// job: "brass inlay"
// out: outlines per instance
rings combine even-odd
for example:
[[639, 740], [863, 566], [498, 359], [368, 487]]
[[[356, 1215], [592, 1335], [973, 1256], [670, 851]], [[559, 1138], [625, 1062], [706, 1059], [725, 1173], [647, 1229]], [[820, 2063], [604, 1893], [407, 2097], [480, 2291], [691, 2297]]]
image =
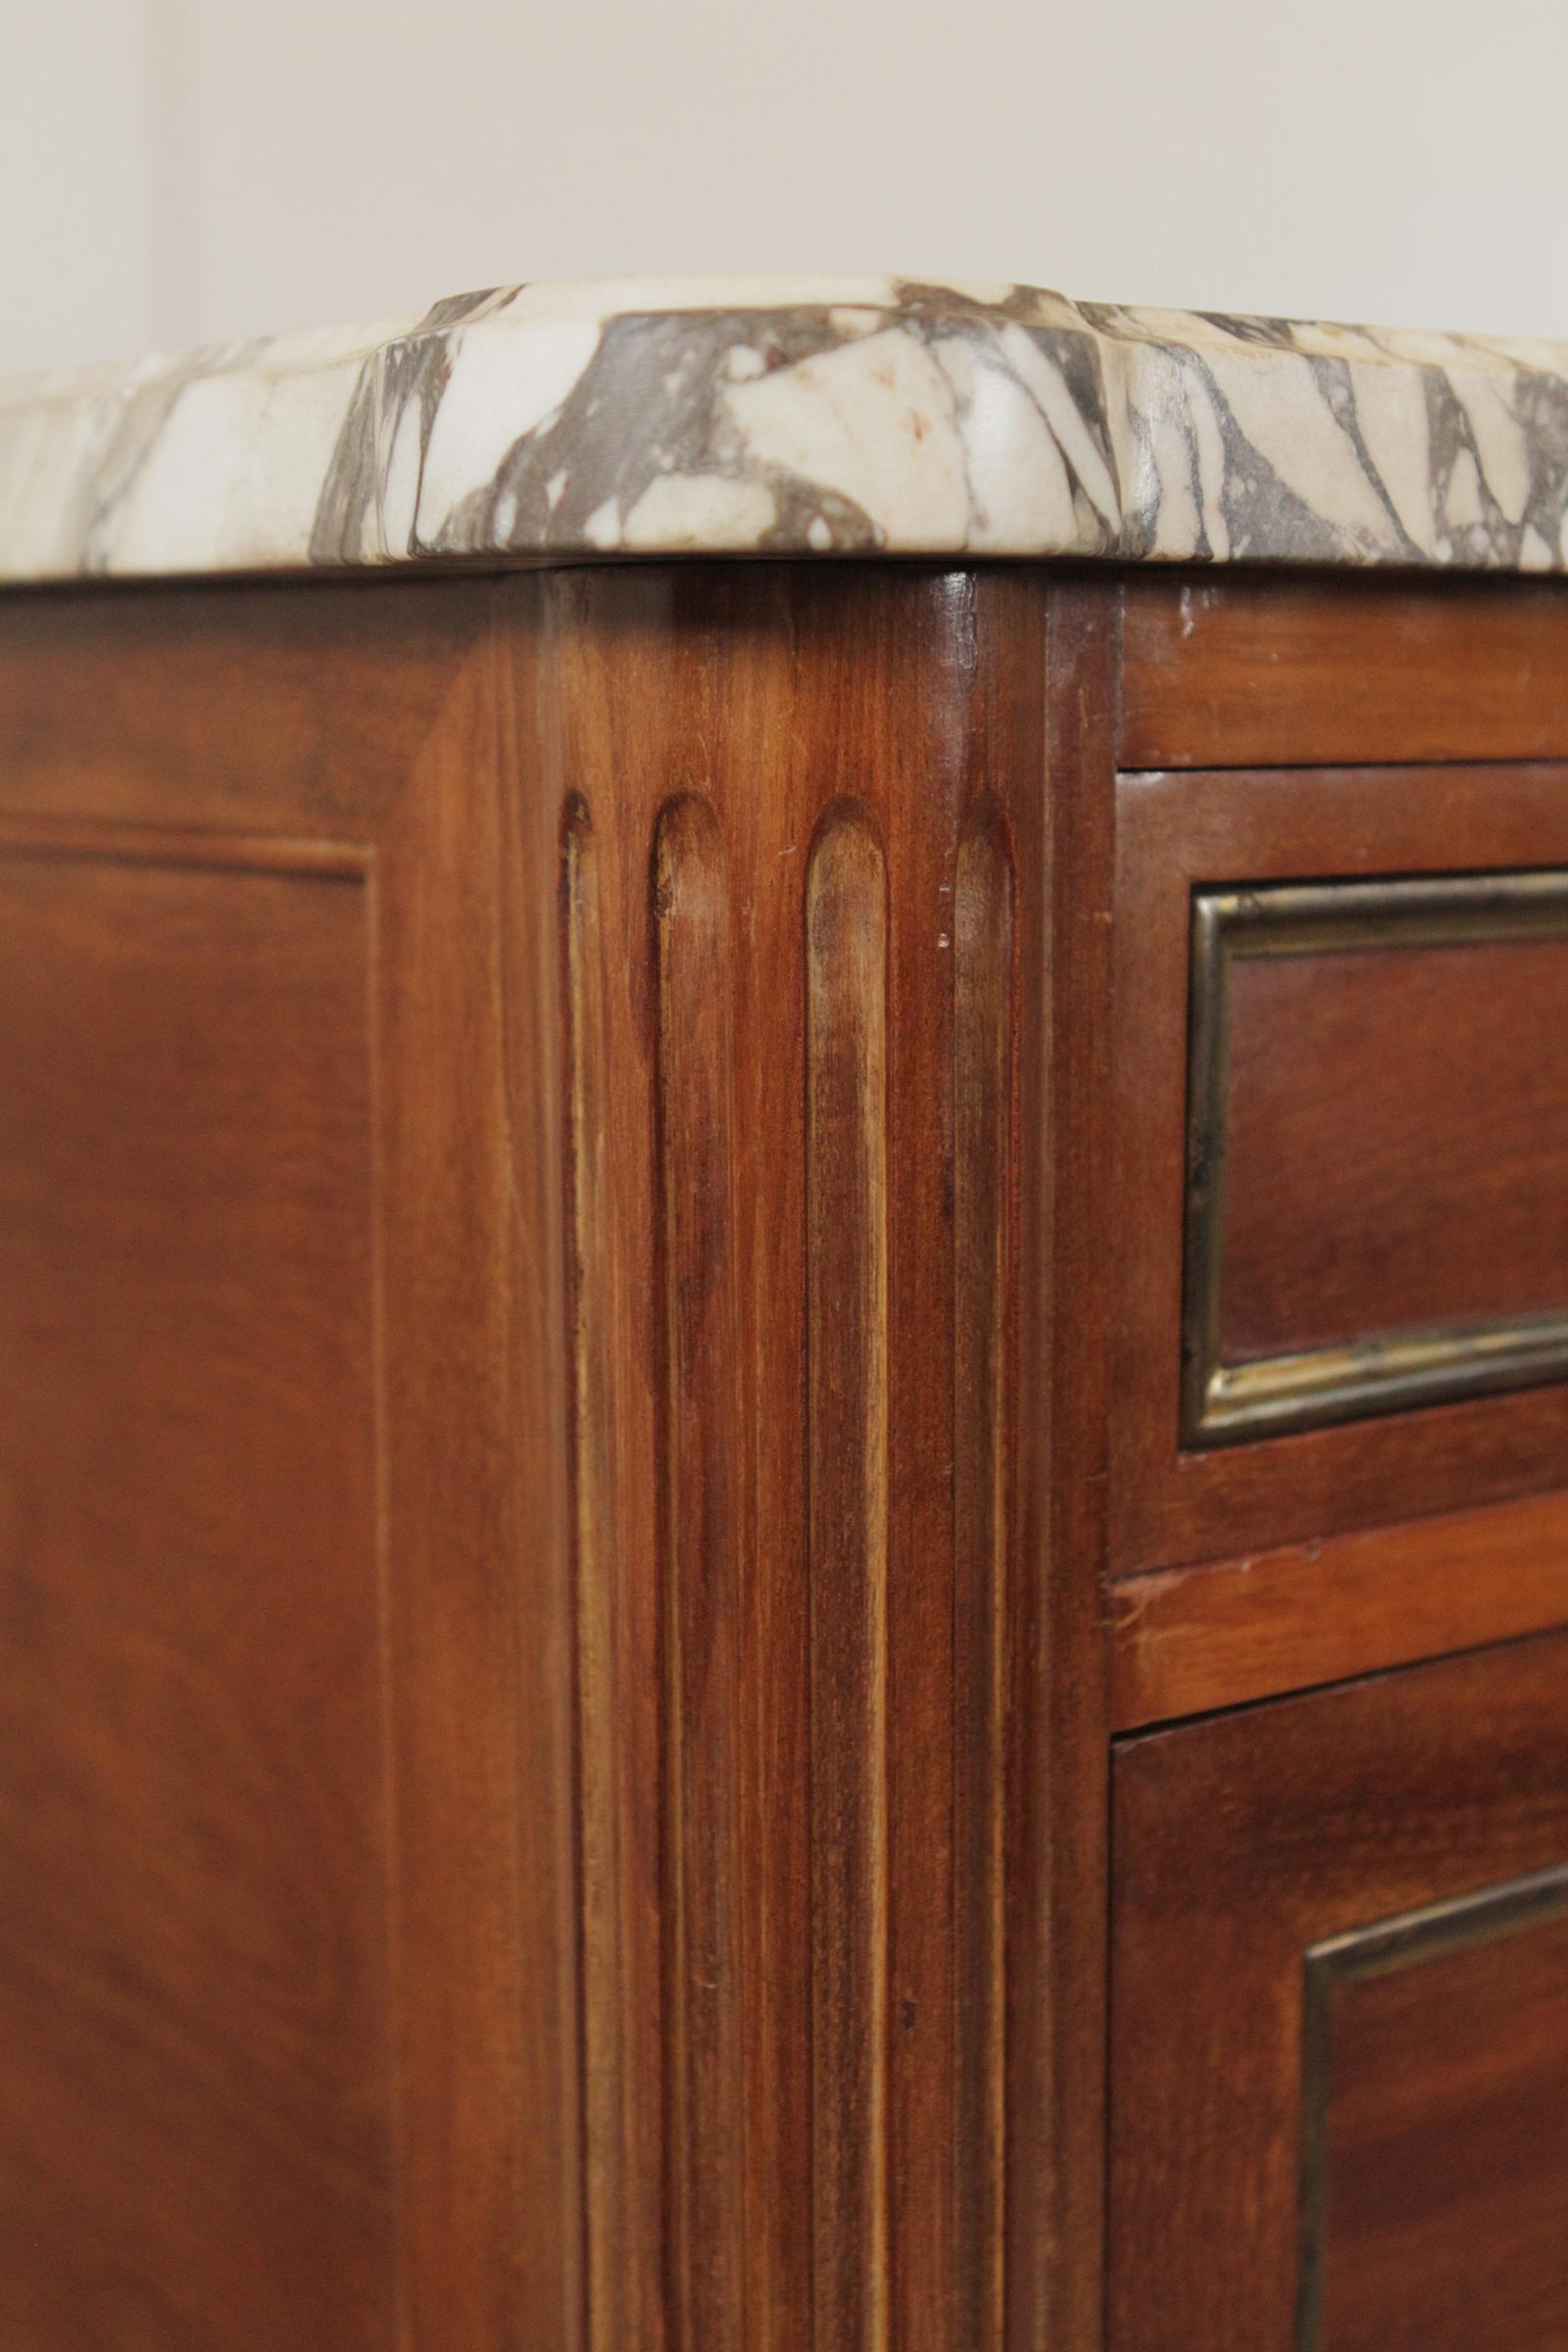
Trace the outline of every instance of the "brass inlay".
[[1330, 2085], [1330, 2040], [1334, 1995], [1344, 1984], [1387, 1976], [1548, 1924], [1568, 1913], [1568, 1863], [1440, 1902], [1319, 1941], [1304, 1952], [1301, 2092], [1302, 2141], [1298, 2326], [1298, 2352], [1322, 2352], [1324, 2271], [1328, 2197], [1327, 2120]]
[[1351, 1419], [1535, 1385], [1568, 1376], [1568, 1312], [1559, 1311], [1366, 1335], [1339, 1345], [1228, 1365], [1221, 1354], [1231, 973], [1238, 958], [1450, 946], [1526, 939], [1568, 939], [1568, 872], [1542, 872], [1199, 890], [1193, 899], [1181, 1436], [1184, 1445], [1200, 1446], [1328, 1426]]

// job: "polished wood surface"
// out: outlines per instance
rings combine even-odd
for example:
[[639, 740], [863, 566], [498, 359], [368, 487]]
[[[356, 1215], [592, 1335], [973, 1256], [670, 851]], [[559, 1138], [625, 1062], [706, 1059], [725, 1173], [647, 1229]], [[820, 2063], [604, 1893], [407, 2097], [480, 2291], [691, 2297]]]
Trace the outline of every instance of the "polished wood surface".
[[1568, 1624], [1568, 1499], [1560, 1492], [1469, 1511], [1448, 1513], [1195, 1567], [1151, 1571], [1119, 1581], [1112, 1595], [1112, 1714], [1119, 1730], [1210, 1711]]
[[[1118, 790], [1116, 932], [1117, 1200], [1122, 1221], [1112, 1344], [1117, 1409], [1113, 1417], [1112, 1569], [1117, 1575], [1265, 1548], [1554, 1487], [1568, 1458], [1568, 1386], [1561, 1382], [1252, 1442], [1184, 1449], [1180, 1438], [1185, 1213], [1188, 1194], [1188, 984], [1194, 887], [1552, 869], [1568, 860], [1568, 767], [1502, 764], [1493, 767], [1308, 768], [1123, 776]], [[1326, 1217], [1325, 1261], [1360, 1216], [1366, 1225], [1358, 1250], [1324, 1278], [1347, 1288], [1336, 1311], [1407, 1305], [1419, 1243], [1408, 1244], [1409, 1277], [1379, 1273], [1379, 1219], [1394, 1219], [1390, 1248], [1425, 1223], [1435, 1272], [1484, 1298], [1531, 1251], [1543, 1282], [1557, 1282], [1553, 1110], [1537, 1138], [1525, 1123], [1494, 1124], [1490, 1163], [1481, 1133], [1447, 1136], [1447, 1104], [1487, 1062], [1488, 1033], [1466, 1003], [1464, 1030], [1449, 1036], [1457, 1070], [1445, 1089], [1442, 1037], [1427, 1040], [1413, 1075], [1393, 1069], [1371, 1091], [1378, 1045], [1359, 1042], [1334, 1146], [1337, 1167], [1318, 1173], [1283, 1158], [1277, 1182], [1257, 1162], [1270, 1149], [1267, 1106], [1254, 1116], [1247, 1222], [1277, 1254], [1279, 1274], [1252, 1271], [1253, 1313], [1302, 1313], [1292, 1300], [1297, 1231]], [[1270, 1044], [1254, 1020], [1241, 1093], [1272, 1089], [1271, 1056], [1310, 1090], [1306, 1108], [1293, 1096], [1292, 1133], [1312, 1132], [1324, 1152], [1337, 1118], [1334, 1085], [1321, 1068], [1307, 1078], [1286, 1027]], [[1539, 1107], [1530, 1046], [1549, 1068], [1554, 1053], [1555, 962], [1534, 1025], [1514, 1018], [1500, 975], [1494, 1024], [1517, 1081]], [[1446, 1187], [1450, 1160], [1470, 1181], [1475, 1214], [1460, 1217]], [[1390, 1171], [1390, 1151], [1409, 1169], [1413, 1209]], [[1529, 1196], [1537, 1209], [1505, 1236], [1510, 1204]], [[1504, 1220], [1494, 1268], [1488, 1220], [1494, 1203]], [[1416, 1166], [1424, 1106], [1434, 1166]], [[1360, 986], [1388, 987], [1397, 950]], [[1456, 949], [1446, 972], [1474, 970]], [[1372, 1018], [1365, 999], [1346, 1016]]]
[[559, 1131], [555, 1083], [555, 816], [499, 783], [518, 771], [488, 583], [18, 597], [0, 609], [0, 1103], [5, 1104], [4, 1488], [0, 1589], [8, 1663], [0, 1684], [0, 2001], [8, 2038], [0, 2334], [25, 2350], [390, 2344], [508, 2352], [576, 2345], [581, 2312]]
[[1568, 1371], [1568, 1262], [1558, 1238], [1568, 1187], [1562, 1062], [1553, 1049], [1568, 997], [1568, 873], [1544, 871], [1199, 887], [1192, 896], [1183, 1302], [1182, 1444], [1217, 1446], [1550, 1382]]
[[740, 1979], [740, 1758], [730, 1695], [736, 1685], [745, 1600], [736, 1508], [739, 1434], [733, 1379], [737, 1341], [734, 1293], [733, 1110], [727, 975], [730, 895], [724, 844], [710, 805], [685, 796], [665, 806], [655, 830], [652, 857], [658, 969], [659, 1172], [664, 1262], [679, 1273], [663, 1287], [668, 1376], [663, 1443], [671, 1473], [666, 1510], [664, 1838], [675, 1865], [667, 1873], [668, 2064], [673, 2143], [668, 2219], [676, 2341], [705, 2341], [743, 2329], [740, 2201], [745, 2192], [745, 2085], [739, 2013], [727, 1990]]
[[[1559, 1938], [1480, 1965], [1480, 1984], [1440, 1959], [1407, 1979], [1411, 2013], [1381, 2035], [1353, 1993], [1330, 2035], [1326, 2082], [1305, 2068], [1307, 1954], [1327, 1940], [1568, 1862], [1568, 1743], [1561, 1735], [1568, 1636], [1555, 1635], [1134, 1739], [1119, 1750], [1115, 1775], [1109, 2345], [1117, 2352], [1213, 2352], [1301, 2344], [1303, 2215], [1313, 2209], [1311, 2168], [1327, 2132], [1326, 2267], [1330, 2347], [1475, 2342], [1545, 2347], [1521, 2314], [1560, 2312], [1568, 2289], [1568, 2238], [1547, 2219], [1561, 2141], [1543, 2140], [1534, 2120], [1560, 2076], [1566, 2050]], [[1446, 2279], [1478, 2298], [1443, 2313], [1437, 2337], [1421, 2332]], [[1469, 2035], [1477, 2071], [1459, 2078], [1445, 2023]], [[1351, 2191], [1376, 2170], [1382, 2202], [1356, 2213]], [[1457, 2233], [1462, 2239], [1435, 2269], [1431, 2242]], [[1482, 2006], [1489, 1986], [1502, 2001], [1487, 2034]], [[1510, 2252], [1525, 2267], [1511, 2279], [1498, 2272]], [[1369, 2034], [1378, 2045], [1369, 2072], [1358, 2067]], [[1368, 2150], [1388, 2133], [1381, 2167]]]
[[1018, 1236], [1014, 1208], [1016, 881], [1009, 845], [994, 805], [971, 809], [960, 833], [954, 889], [953, 1203], [956, 1283], [969, 1309], [956, 1321], [954, 1359], [956, 1709], [973, 1729], [956, 1752], [954, 1823], [956, 1876], [986, 1890], [957, 1923], [955, 2050], [962, 2171], [955, 2176], [956, 2267], [961, 2282], [956, 2331], [983, 2345], [1000, 2339], [1007, 2281], [1004, 2234], [1007, 2133], [1004, 2071], [986, 2062], [1006, 2034], [1008, 1768], [1006, 1740], [1009, 1601], [1004, 1566], [1010, 1465], [1020, 1435], [1011, 1428], [1009, 1315]]
[[12, 853], [0, 859], [0, 1467], [7, 1566], [0, 1588], [5, 1700], [0, 1716], [0, 2027], [8, 2056], [0, 2124], [0, 2339], [21, 2346], [270, 2346], [304, 2337], [377, 2348], [396, 2341], [394, 2133], [385, 1924], [389, 1899], [370, 1382], [372, 1300], [365, 874], [327, 866]]
[[1517, 760], [1568, 758], [1568, 655], [1562, 588], [1555, 582], [1369, 578], [1348, 574], [1165, 574], [1150, 569], [1126, 582], [1119, 765], [1129, 768]]
[[[1092, 1569], [1102, 1546], [1104, 1393], [1069, 1374], [1063, 1335], [1095, 1314], [1105, 1069], [1086, 1040], [1108, 980], [1110, 609], [1028, 575], [701, 568], [564, 574], [531, 587], [513, 641], [514, 691], [563, 823], [561, 912], [570, 1146], [573, 1511], [579, 1618], [589, 2335], [594, 2346], [941, 2347], [1094, 2340], [1098, 2330], [1106, 1734], [1103, 1627]], [[1060, 1116], [1082, 1137], [1078, 1162], [1054, 1173], [1046, 1141]], [[1047, 663], [1074, 690], [1048, 706]]]
[[[1050, 920], [1032, 929], [1020, 964], [1022, 1016], [1018, 1045], [1020, 1270], [1015, 1290], [1020, 1354], [1008, 1491], [1019, 1556], [1009, 1556], [1006, 2136], [1007, 2347], [1063, 2346], [1100, 2339], [1103, 2303], [1108, 1667], [1101, 1575], [1107, 1543], [1109, 1351], [1082, 1341], [1107, 1325], [1111, 1293], [1104, 1211], [1111, 1185], [1110, 946], [1114, 810], [1111, 734], [1119, 678], [1109, 610], [1097, 583], [1055, 589], [1047, 615], [1047, 734], [1044, 783], [1019, 770], [1017, 808], [1044, 798]], [[1043, 1004], [1045, 1052], [1031, 1050], [1030, 1005]], [[1030, 836], [1018, 825], [1018, 872], [1027, 879]]]
[[1226, 1115], [1226, 1196], [1221, 1263], [1221, 1343], [1226, 1361], [1241, 1361], [1446, 1324], [1491, 1324], [1568, 1305], [1568, 940], [1525, 938], [1428, 946], [1411, 944], [1238, 960], [1230, 984], [1230, 1085]]
[[[1092, 2352], [1102, 2346], [1358, 2342], [1490, 2296], [1500, 2352], [1557, 2323], [1551, 2143], [1519, 2123], [1556, 2092], [1556, 1946], [1543, 1931], [1303, 1995], [1327, 1943], [1563, 1860], [1568, 1382], [1372, 1412], [1336, 1427], [1181, 1437], [1192, 1297], [1194, 897], [1568, 870], [1568, 593], [1558, 584], [708, 561], [465, 577], [71, 591], [0, 599], [0, 2008], [17, 2094], [0, 2111], [0, 2335], [24, 2352], [310, 2345], [335, 2352]], [[1508, 937], [1349, 944], [1231, 975], [1216, 1330], [1242, 1365], [1563, 1305], [1562, 945]], [[1299, 2298], [1307, 2180], [1317, 2180], [1317, 2308]], [[1504, 2197], [1507, 2293], [1487, 2268], [1486, 2215]]]
[[818, 824], [806, 866], [806, 1088], [808, 1618], [811, 1876], [811, 2180], [814, 2338], [858, 2347], [887, 2343], [887, 2264], [865, 2254], [888, 2243], [889, 1889], [888, 1836], [889, 1533], [887, 866], [877, 829], [854, 803], [829, 807]]

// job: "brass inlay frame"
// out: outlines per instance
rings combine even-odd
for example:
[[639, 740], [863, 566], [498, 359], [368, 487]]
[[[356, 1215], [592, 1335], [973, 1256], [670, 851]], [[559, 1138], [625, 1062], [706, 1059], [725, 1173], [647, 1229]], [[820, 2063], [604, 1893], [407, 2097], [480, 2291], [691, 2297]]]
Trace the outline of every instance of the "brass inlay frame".
[[1344, 1984], [1386, 1976], [1552, 1923], [1568, 1913], [1568, 1863], [1450, 1898], [1309, 1945], [1303, 1956], [1301, 2106], [1302, 2134], [1298, 2330], [1298, 2352], [1322, 2352], [1324, 2277], [1328, 2190], [1327, 2118], [1330, 2083], [1330, 2040], [1334, 1995]]
[[1221, 1354], [1231, 971], [1238, 958], [1465, 945], [1519, 939], [1568, 939], [1568, 870], [1543, 870], [1471, 876], [1198, 889], [1192, 905], [1181, 1435], [1183, 1446], [1205, 1446], [1328, 1426], [1358, 1418], [1532, 1386], [1568, 1376], [1568, 1310], [1366, 1335], [1336, 1346], [1227, 1365]]

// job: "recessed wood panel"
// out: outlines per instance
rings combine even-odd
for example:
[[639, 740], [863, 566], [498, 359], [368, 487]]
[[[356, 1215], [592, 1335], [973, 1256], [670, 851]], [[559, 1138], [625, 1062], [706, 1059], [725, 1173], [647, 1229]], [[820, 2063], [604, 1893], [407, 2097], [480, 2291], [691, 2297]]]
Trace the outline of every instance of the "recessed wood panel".
[[1300, 2352], [1556, 2352], [1568, 2335], [1568, 1868], [1472, 1894], [1333, 1939], [1307, 1954]]
[[1220, 1443], [1560, 1378], [1568, 1367], [1568, 873], [1535, 873], [1198, 891], [1194, 903], [1188, 1162], [1184, 1434], [1190, 1443]]
[[[129, 1806], [138, 1758], [170, 1750], [169, 1804], [139, 1810], [140, 1855], [93, 1876], [94, 1847], [63, 1835], [48, 1872], [104, 1926], [104, 1973], [153, 1998], [182, 1944], [167, 2040], [127, 2074], [122, 2044], [105, 2040], [58, 2091], [82, 2172], [28, 2175], [14, 2218], [37, 2226], [23, 2250], [63, 2311], [175, 2278], [192, 2300], [64, 2341], [142, 2347], [380, 2343], [462, 2352], [568, 2352], [583, 2341], [577, 1958], [556, 883], [558, 798], [533, 789], [503, 624], [526, 637], [542, 592], [537, 580], [358, 581], [75, 589], [0, 600], [0, 844], [59, 859], [54, 944], [34, 966], [5, 912], [12, 1006], [0, 1045], [0, 1088], [32, 1088], [36, 1108], [6, 1125], [7, 1210], [0, 1581], [22, 1560], [47, 1601], [84, 1578], [99, 1667], [51, 1689], [50, 1754], [104, 1753]], [[233, 1856], [192, 1827], [171, 1792], [196, 1742], [145, 1633], [188, 1618], [189, 1690], [204, 1690], [203, 1804], [235, 1819]], [[7, 2087], [28, 2067], [37, 2128], [59, 2012], [7, 2009]], [[32, 1476], [77, 1516], [47, 1559], [9, 1503]], [[269, 2053], [297, 1995], [299, 2100], [290, 2107]], [[154, 2131], [158, 2067], [181, 2082], [183, 2134]], [[275, 1931], [270, 1968], [220, 1974], [239, 1937]], [[283, 2137], [332, 2139], [306, 2198]], [[0, 2302], [0, 2340], [57, 2352]], [[120, 2237], [77, 2228], [83, 2198], [121, 2215]], [[141, 2179], [132, 2101], [145, 2091], [149, 2156]], [[379, 1431], [370, 1496], [361, 1455]], [[100, 1535], [129, 1526], [123, 1560]]]
[[[1568, 1260], [1568, 1133], [1561, 1009], [1568, 973], [1557, 875], [1568, 869], [1568, 768], [1502, 764], [1481, 767], [1254, 770], [1123, 776], [1118, 787], [1115, 1027], [1118, 1250], [1115, 1270], [1112, 1573], [1225, 1557], [1555, 1487], [1568, 1451], [1568, 1382], [1554, 1376]], [[1194, 962], [1194, 906], [1204, 903], [1288, 910], [1277, 926], [1301, 952], [1234, 959], [1236, 1025], [1221, 1054], [1206, 1047]], [[1264, 1411], [1244, 1445], [1245, 1422], [1203, 1429], [1210, 1379], [1227, 1367]], [[1535, 936], [1498, 910], [1510, 883], [1544, 895], [1546, 927]], [[1472, 935], [1435, 934], [1430, 908], [1449, 890], [1475, 903], [1448, 910]], [[1235, 1156], [1215, 1214], [1205, 1128]], [[1200, 1101], [1203, 1069], [1225, 1071], [1213, 1121]], [[1519, 1346], [1505, 1375], [1532, 1384], [1488, 1389], [1491, 1367]], [[1276, 1371], [1292, 1410], [1266, 1431]], [[1385, 929], [1373, 940], [1349, 910], [1371, 906]], [[1218, 1278], [1203, 1328], [1204, 1258]]]
[[371, 1367], [370, 1075], [365, 891], [350, 877], [11, 855], [0, 860], [0, 2340], [35, 2352], [390, 2347], [397, 2338], [387, 1846]]
[[1568, 942], [1561, 940], [1338, 951], [1308, 959], [1248, 959], [1233, 979], [1230, 1088], [1226, 1108], [1227, 1212], [1222, 1240], [1223, 1352], [1238, 1362], [1430, 1325], [1499, 1322], [1568, 1305]]

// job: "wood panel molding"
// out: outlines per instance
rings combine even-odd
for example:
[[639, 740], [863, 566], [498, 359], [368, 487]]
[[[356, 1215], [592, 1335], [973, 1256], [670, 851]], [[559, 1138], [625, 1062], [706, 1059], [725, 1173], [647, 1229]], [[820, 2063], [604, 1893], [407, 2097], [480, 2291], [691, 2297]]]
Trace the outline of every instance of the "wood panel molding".
[[374, 862], [374, 848], [368, 842], [226, 829], [216, 832], [193, 828], [120, 825], [101, 821], [17, 819], [0, 808], [0, 856], [42, 857], [162, 866], [368, 877]]

